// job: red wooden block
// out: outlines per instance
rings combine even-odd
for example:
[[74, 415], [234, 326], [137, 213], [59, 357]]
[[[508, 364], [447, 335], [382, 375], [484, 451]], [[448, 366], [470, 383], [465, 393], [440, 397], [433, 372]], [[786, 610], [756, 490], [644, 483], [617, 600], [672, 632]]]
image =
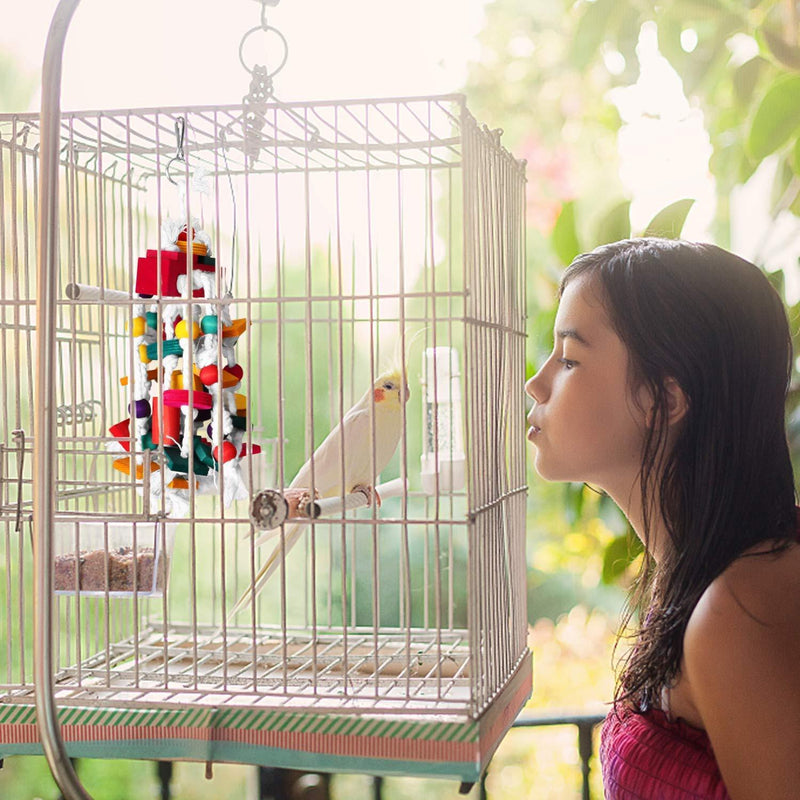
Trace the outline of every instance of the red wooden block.
[[234, 377], [234, 385], [242, 380], [243, 376], [243, 368], [239, 364], [235, 364], [229, 367], [225, 367], [223, 371]]
[[121, 445], [126, 451], [130, 452], [130, 418], [127, 418], [109, 427], [109, 431], [113, 436], [119, 440]]
[[[146, 256], [138, 259], [135, 289], [136, 293], [142, 295], [158, 295], [168, 297], [175, 297], [180, 296], [177, 287], [177, 277], [187, 274], [187, 254], [181, 252], [161, 250], [161, 283], [159, 288], [158, 281], [158, 250], [147, 250]], [[215, 259], [206, 256], [192, 255], [192, 269], [208, 272], [215, 272]], [[192, 295], [196, 297], [204, 297], [203, 289], [196, 289]]]
[[[189, 405], [189, 391], [184, 389], [179, 390], [175, 389], [170, 389], [163, 392], [164, 405], [178, 408]], [[195, 391], [193, 394], [193, 404], [194, 408], [199, 410], [212, 408], [213, 398], [211, 394], [205, 392]]]
[[157, 444], [161, 442], [166, 446], [170, 446], [179, 445], [181, 436], [180, 423], [181, 417], [180, 408], [164, 404], [164, 417], [162, 422], [159, 416], [159, 404], [156, 399], [153, 404], [152, 415], [152, 424], [151, 431], [152, 441]]

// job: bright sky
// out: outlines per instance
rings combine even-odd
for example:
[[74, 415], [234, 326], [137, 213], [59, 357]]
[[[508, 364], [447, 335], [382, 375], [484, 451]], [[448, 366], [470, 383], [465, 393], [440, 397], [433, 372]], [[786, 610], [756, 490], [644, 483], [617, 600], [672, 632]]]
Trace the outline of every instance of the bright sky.
[[658, 211], [670, 202], [693, 197], [696, 201], [682, 234], [689, 239], [708, 239], [707, 227], [712, 220], [715, 206], [714, 183], [708, 168], [711, 146], [703, 125], [703, 115], [699, 109], [691, 107], [684, 96], [680, 79], [663, 56], [658, 51], [655, 28], [645, 25], [636, 51], [641, 67], [640, 79], [632, 86], [611, 91], [624, 123], [619, 135], [618, 146], [621, 160], [620, 177], [634, 197], [631, 209], [632, 229], [640, 232]]
[[[236, 103], [248, 92], [249, 75], [239, 63], [239, 46], [244, 33], [260, 25], [262, 4], [256, 0], [143, 0], [131, 4], [116, 0], [82, 0], [69, 29], [65, 54], [62, 106], [68, 110]], [[475, 36], [482, 26], [484, 0], [405, 0], [401, 3], [377, 0], [283, 0], [275, 8], [266, 7], [266, 21], [282, 32], [289, 44], [289, 61], [275, 80], [276, 97], [286, 101], [437, 94], [459, 91], [465, 78], [467, 60], [475, 54]], [[0, 44], [14, 52], [29, 69], [38, 71], [56, 0], [27, 0], [5, 15], [0, 30]], [[277, 41], [257, 32], [248, 38], [246, 58], [270, 66], [281, 56]]]
[[[671, 202], [684, 198], [694, 198], [696, 202], [687, 219], [682, 235], [689, 240], [711, 240], [709, 231], [716, 205], [715, 186], [707, 164], [712, 153], [701, 110], [691, 105], [684, 96], [680, 79], [658, 50], [655, 27], [648, 24], [643, 27], [637, 51], [641, 66], [641, 76], [634, 86], [615, 90], [612, 95], [624, 122], [618, 140], [621, 179], [634, 198], [631, 208], [632, 229], [640, 231], [658, 210]], [[771, 269], [784, 268], [787, 282], [787, 298], [791, 303], [800, 299], [800, 275], [797, 266], [800, 255], [800, 225], [796, 216], [784, 211], [775, 222], [770, 219], [769, 201], [776, 162], [769, 158], [746, 185], [737, 188], [731, 198], [731, 250]]]
[[[239, 63], [239, 47], [244, 33], [260, 24], [262, 4], [257, 0], [138, 0], [133, 4], [115, 0], [82, 0], [71, 25], [64, 60], [63, 109], [79, 110], [237, 103], [248, 91], [249, 75]], [[469, 60], [479, 57], [476, 36], [483, 24], [485, 0], [305, 0], [281, 0], [275, 8], [266, 7], [266, 21], [280, 30], [289, 42], [288, 64], [275, 79], [276, 96], [284, 101], [422, 95], [461, 91]], [[644, 30], [638, 49], [644, 72], [636, 85], [619, 93], [616, 99], [626, 124], [619, 137], [623, 180], [635, 199], [631, 209], [633, 228], [639, 231], [662, 206], [686, 196], [698, 199], [683, 234], [688, 238], [705, 239], [714, 208], [713, 183], [708, 171], [709, 146], [699, 111], [687, 105], [677, 77], [658, 53], [653, 30]], [[32, 73], [39, 70], [50, 20], [58, 0], [27, 0], [2, 18], [0, 46], [13, 52]], [[767, 224], [763, 189], [732, 198], [745, 224], [734, 226], [734, 248], [744, 256], [757, 256]], [[283, 55], [276, 41], [255, 33], [248, 38], [245, 56], [248, 64], [258, 60], [270, 67]], [[784, 246], [777, 255], [765, 253], [775, 266], [792, 266], [798, 254]], [[790, 240], [796, 230], [794, 218], [787, 223]], [[38, 110], [38, 95], [30, 106]], [[500, 126], [501, 120], [482, 120]]]

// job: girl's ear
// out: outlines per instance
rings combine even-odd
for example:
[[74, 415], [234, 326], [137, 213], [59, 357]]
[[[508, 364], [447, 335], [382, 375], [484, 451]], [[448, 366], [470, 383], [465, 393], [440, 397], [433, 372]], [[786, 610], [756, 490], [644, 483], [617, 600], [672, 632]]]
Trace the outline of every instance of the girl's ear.
[[664, 383], [664, 387], [667, 399], [669, 419], [669, 424], [672, 425], [680, 421], [686, 414], [689, 409], [689, 402], [687, 397], [677, 380], [672, 377], [667, 377]]
[[[689, 401], [677, 380], [669, 376], [664, 382], [664, 389], [667, 401], [668, 424], [671, 426], [681, 420], [686, 414], [689, 408]], [[649, 428], [653, 425], [655, 400], [652, 393], [648, 387], [643, 384], [638, 388], [638, 406], [644, 416], [644, 425]]]

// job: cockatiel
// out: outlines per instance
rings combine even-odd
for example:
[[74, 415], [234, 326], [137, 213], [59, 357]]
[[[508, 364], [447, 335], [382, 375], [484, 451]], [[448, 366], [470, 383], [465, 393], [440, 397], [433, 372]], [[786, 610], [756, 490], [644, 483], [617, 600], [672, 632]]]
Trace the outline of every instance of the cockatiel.
[[[373, 386], [344, 416], [340, 424], [333, 429], [313, 453], [313, 483], [317, 494], [322, 497], [332, 497], [363, 488], [369, 496], [374, 478], [386, 467], [396, 449], [402, 433], [403, 413], [402, 409], [410, 394], [403, 372], [394, 369], [379, 376]], [[257, 595], [280, 564], [282, 555], [282, 547], [280, 541], [257, 573], [253, 587], [249, 588], [237, 602], [229, 614], [233, 616], [245, 606], [253, 593]], [[304, 525], [288, 522], [284, 526], [284, 553], [288, 553], [300, 538]], [[312, 459], [310, 458], [297, 473], [289, 488], [312, 488]], [[256, 541], [256, 545], [280, 533], [280, 528], [263, 533]], [[342, 480], [342, 450], [344, 446], [344, 480]], [[373, 409], [375, 441], [373, 469]]]

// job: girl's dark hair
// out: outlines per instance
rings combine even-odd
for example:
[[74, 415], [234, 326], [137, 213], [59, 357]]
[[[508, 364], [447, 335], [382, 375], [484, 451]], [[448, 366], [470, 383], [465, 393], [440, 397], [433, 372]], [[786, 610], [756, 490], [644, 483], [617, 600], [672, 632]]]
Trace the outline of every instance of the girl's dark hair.
[[[679, 675], [685, 629], [693, 609], [709, 584], [749, 548], [766, 541], [777, 551], [796, 538], [794, 481], [785, 430], [785, 401], [791, 373], [791, 338], [783, 303], [758, 267], [716, 246], [650, 237], [608, 244], [575, 259], [562, 278], [561, 291], [578, 276], [588, 276], [600, 290], [607, 313], [629, 353], [631, 387], [646, 385], [655, 401], [644, 448], [640, 475], [646, 546], [654, 515], [662, 515], [670, 541], [656, 568], [647, 556], [628, 603], [624, 625], [636, 620], [636, 643], [623, 662], [615, 697], [641, 711], [660, 703], [661, 691]], [[689, 402], [671, 449], [666, 448], [669, 413], [665, 379], [675, 379]]]

